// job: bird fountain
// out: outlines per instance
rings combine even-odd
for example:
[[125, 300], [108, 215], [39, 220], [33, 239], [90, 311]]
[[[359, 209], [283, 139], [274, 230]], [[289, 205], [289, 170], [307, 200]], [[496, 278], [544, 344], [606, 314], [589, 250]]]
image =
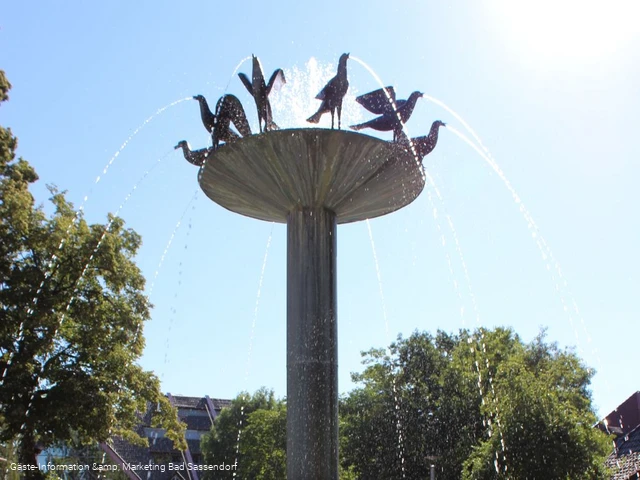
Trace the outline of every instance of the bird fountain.
[[[370, 128], [393, 131], [396, 140], [391, 142], [360, 133], [340, 130], [342, 100], [348, 90], [347, 69], [348, 54], [342, 54], [337, 73], [316, 97], [322, 101], [317, 113], [307, 120], [316, 124], [325, 113], [331, 113], [332, 129], [312, 128], [278, 129], [272, 118], [268, 96], [275, 84], [285, 82], [282, 70], [276, 70], [267, 85], [258, 59], [253, 57], [252, 80], [243, 74], [238, 75], [256, 102], [261, 133], [251, 135], [242, 106], [233, 96], [225, 95], [218, 102], [215, 113], [210, 112], [204, 97], [198, 95], [203, 123], [212, 136], [213, 147], [192, 152], [185, 141], [178, 143], [188, 161], [200, 167], [198, 181], [207, 196], [222, 207], [248, 217], [287, 225], [287, 476], [290, 480], [338, 480], [337, 241], [337, 225], [359, 221], [389, 214], [411, 203], [423, 190], [425, 182], [420, 159], [435, 147], [440, 121], [435, 122], [429, 135], [410, 140], [401, 134], [402, 126], [411, 114], [417, 95], [406, 101], [396, 101], [391, 86], [356, 99], [370, 112], [383, 115]], [[336, 112], [338, 117], [338, 129], [333, 129]], [[240, 134], [231, 131], [232, 123]], [[369, 127], [362, 123], [357, 129]]]

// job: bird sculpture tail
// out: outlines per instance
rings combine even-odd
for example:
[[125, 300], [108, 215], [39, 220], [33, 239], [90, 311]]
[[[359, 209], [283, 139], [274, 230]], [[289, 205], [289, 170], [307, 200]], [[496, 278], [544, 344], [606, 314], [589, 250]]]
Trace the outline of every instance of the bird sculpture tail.
[[357, 131], [368, 127], [368, 122], [366, 123], [364, 123], [350, 126], [349, 128], [350, 128]]
[[307, 119], [307, 122], [312, 123], [319, 123], [320, 120], [324, 112], [320, 111], [319, 111]]

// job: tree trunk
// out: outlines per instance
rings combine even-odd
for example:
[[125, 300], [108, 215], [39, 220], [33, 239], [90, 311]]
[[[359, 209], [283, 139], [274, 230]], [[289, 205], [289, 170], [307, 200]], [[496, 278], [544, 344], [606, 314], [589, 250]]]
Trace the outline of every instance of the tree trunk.
[[40, 480], [45, 478], [44, 472], [38, 468], [38, 464], [37, 457], [42, 450], [37, 446], [32, 434], [34, 433], [30, 432], [23, 432], [21, 440], [20, 438], [18, 456], [20, 465], [23, 469], [28, 467], [28, 470], [23, 471], [24, 478], [29, 479], [35, 479]]

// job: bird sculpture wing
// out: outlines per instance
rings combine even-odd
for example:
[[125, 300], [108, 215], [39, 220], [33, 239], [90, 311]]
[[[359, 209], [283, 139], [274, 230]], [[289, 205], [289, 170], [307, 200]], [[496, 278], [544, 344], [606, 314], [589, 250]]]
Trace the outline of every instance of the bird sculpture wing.
[[433, 143], [433, 139], [428, 136], [422, 136], [416, 137], [411, 139], [416, 155], [421, 159], [425, 156], [432, 151], [435, 145]]
[[319, 93], [315, 98], [319, 100], [324, 100], [328, 95], [329, 97], [332, 95], [336, 88], [336, 84], [338, 81], [338, 77], [336, 76], [331, 79]]
[[433, 151], [437, 143], [438, 139], [438, 131], [441, 126], [445, 126], [447, 124], [437, 119], [432, 125], [429, 134], [425, 136], [416, 137], [411, 139], [415, 152], [418, 156], [421, 159]]
[[190, 163], [196, 166], [202, 166], [206, 162], [207, 158], [214, 149], [208, 148], [200, 149], [191, 152], [189, 158], [185, 157]]
[[253, 88], [252, 83], [247, 76], [243, 73], [239, 73], [238, 75], [245, 87], [252, 96], [253, 94]]
[[366, 128], [371, 128], [378, 131], [389, 131], [393, 130], [396, 125], [397, 121], [393, 117], [388, 115], [386, 116], [382, 115], [366, 122], [359, 124], [350, 126], [351, 129], [356, 130], [360, 130]]
[[394, 111], [394, 107], [393, 103], [396, 103], [396, 97], [394, 88], [390, 86], [388, 87], [382, 88], [357, 97], [356, 101], [369, 111], [379, 115], [393, 113]]
[[266, 91], [267, 95], [268, 96], [273, 88], [277, 92], [286, 82], [283, 70], [282, 69], [278, 69], [273, 72], [267, 85]]
[[245, 112], [240, 101], [236, 96], [228, 94], [223, 97], [219, 103], [218, 116], [220, 120], [224, 117], [230, 118], [230, 120], [237, 129], [241, 136], [247, 136], [252, 134], [251, 129], [247, 120]]
[[281, 128], [273, 121], [272, 110], [271, 106], [269, 102], [267, 102], [267, 126], [266, 126], [268, 130], [278, 130]]

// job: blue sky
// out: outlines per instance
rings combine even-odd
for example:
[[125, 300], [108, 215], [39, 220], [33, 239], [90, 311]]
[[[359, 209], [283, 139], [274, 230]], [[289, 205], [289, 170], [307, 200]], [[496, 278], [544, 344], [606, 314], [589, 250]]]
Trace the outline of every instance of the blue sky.
[[[148, 345], [141, 363], [161, 376], [165, 392], [226, 398], [265, 385], [285, 396], [286, 227], [234, 215], [197, 193], [196, 170], [172, 147], [183, 138], [200, 149], [208, 143], [195, 100], [182, 101], [142, 124], [161, 107], [201, 92], [213, 102], [225, 92], [236, 93], [244, 103], [251, 122], [257, 126], [253, 104], [233, 70], [253, 52], [260, 57], [267, 75], [280, 66], [291, 76], [274, 105], [276, 123], [291, 125], [293, 109], [309, 116], [319, 105], [306, 82], [324, 82], [304, 76], [307, 69], [331, 76], [343, 51], [363, 60], [403, 99], [417, 89], [453, 108], [478, 133], [530, 213], [554, 256], [544, 260], [522, 214], [502, 180], [474, 150], [449, 130], [442, 130], [438, 147], [424, 162], [444, 201], [430, 187], [413, 204], [395, 214], [370, 221], [382, 283], [380, 288], [366, 222], [338, 227], [338, 269], [340, 391], [352, 389], [349, 372], [360, 370], [360, 351], [388, 345], [398, 333], [466, 327], [508, 325], [528, 341], [546, 326], [549, 339], [574, 348], [597, 371], [592, 388], [596, 407], [603, 416], [640, 387], [640, 375], [634, 365], [640, 329], [638, 300], [640, 228], [635, 213], [639, 199], [640, 49], [637, 2], [613, 1], [604, 10], [594, 2], [536, 2], [535, 7], [515, 7], [509, 2], [368, 2], [366, 6], [334, 1], [312, 6], [299, 2], [260, 3], [168, 2], [76, 2], [3, 5], [0, 26], [0, 63], [14, 87], [0, 118], [19, 137], [19, 154], [35, 166], [42, 181], [33, 191], [40, 201], [46, 201], [45, 183], [57, 184], [78, 207], [83, 201], [88, 221], [104, 223], [108, 212], [116, 212], [136, 185], [135, 191], [118, 212], [145, 241], [137, 259], [147, 278], [154, 310], [145, 332]], [[472, 138], [450, 112], [423, 98], [407, 125], [411, 136], [426, 134], [433, 120], [440, 119]], [[368, 71], [352, 58], [348, 65], [352, 96], [380, 87]], [[352, 103], [345, 108], [353, 118], [370, 118]], [[265, 254], [268, 253], [259, 297], [258, 290]], [[238, 70], [250, 74], [250, 62], [245, 61]]]

